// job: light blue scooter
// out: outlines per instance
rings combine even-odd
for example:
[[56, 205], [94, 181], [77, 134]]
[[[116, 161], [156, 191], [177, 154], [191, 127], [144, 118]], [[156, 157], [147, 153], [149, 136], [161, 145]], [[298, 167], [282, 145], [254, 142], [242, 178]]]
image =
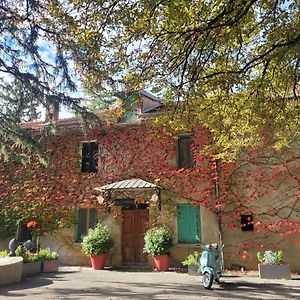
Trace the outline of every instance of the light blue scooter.
[[212, 285], [214, 280], [216, 281], [214, 282], [220, 283], [220, 281], [219, 280], [222, 274], [223, 266], [223, 247], [224, 245], [213, 244], [210, 244], [206, 245], [201, 245], [204, 250], [201, 255], [200, 260], [200, 270], [203, 276], [202, 282], [205, 289], [210, 289]]

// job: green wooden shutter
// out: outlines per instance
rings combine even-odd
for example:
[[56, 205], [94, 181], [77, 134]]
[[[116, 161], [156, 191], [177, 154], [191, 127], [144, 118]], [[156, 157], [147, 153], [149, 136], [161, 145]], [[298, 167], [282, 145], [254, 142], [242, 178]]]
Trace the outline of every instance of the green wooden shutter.
[[89, 228], [94, 228], [97, 223], [97, 212], [95, 208], [90, 208], [89, 215]]
[[178, 217], [177, 221], [178, 227], [178, 243], [196, 243], [198, 242], [196, 238], [197, 235], [201, 241], [201, 233], [200, 212], [199, 207], [195, 207], [191, 205], [186, 203], [187, 204], [180, 204], [177, 206], [178, 210]]
[[75, 219], [74, 234], [74, 241], [77, 242], [78, 240], [78, 225], [79, 213], [79, 209], [76, 209], [75, 214]]
[[186, 208], [184, 204], [180, 204], [177, 206], [178, 212], [177, 223], [178, 239], [178, 243], [184, 243], [185, 237], [185, 232], [186, 214]]
[[195, 233], [194, 238], [196, 243], [202, 240], [201, 227], [200, 209], [200, 207], [196, 207], [198, 206], [194, 207], [192, 208], [194, 208], [195, 216]]
[[78, 208], [77, 211], [77, 223], [75, 227], [75, 241], [77, 241], [77, 242], [82, 240], [82, 236], [87, 234], [87, 209], [85, 208]]

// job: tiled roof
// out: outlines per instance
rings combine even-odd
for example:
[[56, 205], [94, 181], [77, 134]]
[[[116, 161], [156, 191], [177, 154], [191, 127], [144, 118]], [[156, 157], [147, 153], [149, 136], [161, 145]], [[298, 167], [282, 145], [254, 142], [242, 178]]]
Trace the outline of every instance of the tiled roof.
[[[81, 121], [79, 117], [72, 117], [68, 118], [60, 119], [52, 122], [54, 123], [57, 128], [62, 128], [79, 127], [81, 122]], [[31, 122], [23, 122], [19, 124], [20, 127], [24, 129], [40, 130], [44, 130], [43, 129], [50, 124], [44, 121], [35, 121]], [[105, 112], [103, 111], [97, 111], [99, 112], [94, 112], [95, 115], [99, 117], [101, 117], [103, 116]]]

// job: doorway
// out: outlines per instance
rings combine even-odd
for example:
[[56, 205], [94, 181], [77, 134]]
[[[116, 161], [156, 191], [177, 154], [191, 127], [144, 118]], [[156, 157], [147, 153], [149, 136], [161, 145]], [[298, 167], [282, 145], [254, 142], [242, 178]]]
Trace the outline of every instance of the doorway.
[[146, 207], [136, 208], [122, 208], [122, 221], [123, 219], [122, 228], [122, 245], [123, 265], [148, 265], [148, 255], [145, 253], [143, 253], [144, 241], [144, 235], [148, 227], [149, 215], [149, 211]]

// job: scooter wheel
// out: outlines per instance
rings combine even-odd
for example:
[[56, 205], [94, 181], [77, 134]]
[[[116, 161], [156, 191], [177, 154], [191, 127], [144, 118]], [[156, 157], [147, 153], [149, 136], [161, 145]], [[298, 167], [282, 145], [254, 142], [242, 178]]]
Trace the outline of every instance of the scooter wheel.
[[202, 278], [202, 282], [205, 289], [210, 289], [213, 283], [213, 275], [209, 273], [204, 273]]

